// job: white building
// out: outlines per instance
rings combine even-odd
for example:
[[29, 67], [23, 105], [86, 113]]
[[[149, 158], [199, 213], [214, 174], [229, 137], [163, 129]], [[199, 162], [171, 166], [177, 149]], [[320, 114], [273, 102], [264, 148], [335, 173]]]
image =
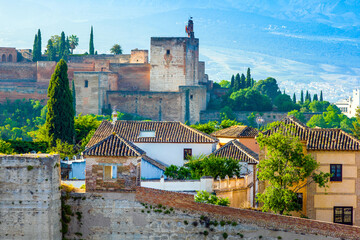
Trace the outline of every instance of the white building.
[[341, 100], [335, 103], [335, 104], [341, 111], [344, 114], [350, 118], [353, 117], [355, 117], [356, 111], [356, 110], [360, 105], [360, 91], [359, 89], [355, 89], [354, 91], [353, 89], [353, 96], [348, 98], [348, 99]]

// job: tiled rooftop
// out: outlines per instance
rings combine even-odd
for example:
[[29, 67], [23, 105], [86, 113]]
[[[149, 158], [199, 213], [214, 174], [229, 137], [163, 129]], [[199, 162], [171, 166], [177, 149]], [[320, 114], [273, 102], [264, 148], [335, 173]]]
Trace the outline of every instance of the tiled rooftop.
[[217, 137], [224, 137], [239, 138], [243, 138], [256, 137], [258, 134], [258, 130], [255, 128], [250, 127], [248, 126], [236, 125], [228, 128], [222, 129], [211, 134], [212, 136]]
[[213, 155], [221, 157], [231, 158], [239, 160], [242, 162], [246, 162], [252, 164], [257, 164], [259, 159], [258, 154], [248, 148], [237, 140], [232, 140], [220, 148], [213, 152]]

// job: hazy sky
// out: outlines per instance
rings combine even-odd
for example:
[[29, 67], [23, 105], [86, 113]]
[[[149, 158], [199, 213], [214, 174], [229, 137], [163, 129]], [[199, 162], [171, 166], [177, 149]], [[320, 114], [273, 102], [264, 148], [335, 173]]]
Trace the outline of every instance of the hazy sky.
[[108, 53], [113, 44], [118, 43], [123, 47], [124, 53], [129, 53], [133, 48], [150, 49], [150, 36], [186, 36], [184, 28], [190, 15], [194, 18], [195, 34], [200, 40], [200, 59], [206, 61], [207, 72], [210, 78], [216, 81], [230, 78], [232, 74], [243, 71], [250, 66], [255, 79], [262, 79], [271, 76], [277, 79], [281, 87], [291, 92], [299, 92], [301, 88], [317, 91], [322, 90], [328, 93], [329, 99], [336, 99], [347, 95], [353, 88], [358, 86], [360, 79], [360, 1], [355, 0], [335, 1], [303, 0], [266, 0], [202, 1], [198, 0], [188, 1], [121, 1], [65, 0], [61, 1], [23, 0], [12, 1], [0, 0], [0, 47], [32, 48], [34, 36], [39, 28], [41, 29], [44, 49], [49, 38], [64, 31], [66, 35], [76, 34], [81, 41], [74, 53], [82, 53], [88, 50], [90, 27], [94, 25], [94, 35], [95, 49], [100, 53]]

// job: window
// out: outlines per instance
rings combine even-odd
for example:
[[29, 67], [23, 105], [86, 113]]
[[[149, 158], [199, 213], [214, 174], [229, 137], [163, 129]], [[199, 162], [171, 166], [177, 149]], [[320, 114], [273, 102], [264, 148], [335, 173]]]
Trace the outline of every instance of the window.
[[303, 193], [297, 193], [297, 196], [296, 203], [299, 204], [300, 208], [300, 210], [303, 210]]
[[141, 137], [155, 137], [155, 131], [140, 131], [140, 133], [138, 137], [140, 138]]
[[190, 160], [188, 159], [192, 157], [192, 149], [184, 149], [184, 160]]
[[342, 181], [342, 165], [340, 164], [330, 164], [330, 173], [333, 175], [330, 177], [330, 181]]
[[111, 165], [105, 165], [107, 166], [103, 166], [103, 174], [104, 180], [109, 180], [118, 178], [117, 177], [117, 166]]
[[193, 95], [190, 95], [190, 100], [193, 100]]
[[170, 54], [170, 50], [168, 50], [170, 49], [166, 50], [166, 54], [169, 55]]
[[88, 80], [85, 80], [84, 85], [85, 88], [88, 88]]
[[340, 223], [342, 224], [353, 225], [353, 207], [334, 207], [334, 223]]

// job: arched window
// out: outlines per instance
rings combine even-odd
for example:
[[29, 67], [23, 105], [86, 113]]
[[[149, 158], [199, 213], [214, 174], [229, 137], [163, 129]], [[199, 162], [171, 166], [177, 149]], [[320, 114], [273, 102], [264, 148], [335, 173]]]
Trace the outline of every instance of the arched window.
[[9, 54], [8, 58], [8, 62], [12, 62], [13, 60], [13, 58], [11, 54]]
[[85, 80], [84, 85], [85, 88], [88, 88], [88, 80]]
[[2, 62], [6, 62], [6, 55], [4, 53], [2, 56]]

